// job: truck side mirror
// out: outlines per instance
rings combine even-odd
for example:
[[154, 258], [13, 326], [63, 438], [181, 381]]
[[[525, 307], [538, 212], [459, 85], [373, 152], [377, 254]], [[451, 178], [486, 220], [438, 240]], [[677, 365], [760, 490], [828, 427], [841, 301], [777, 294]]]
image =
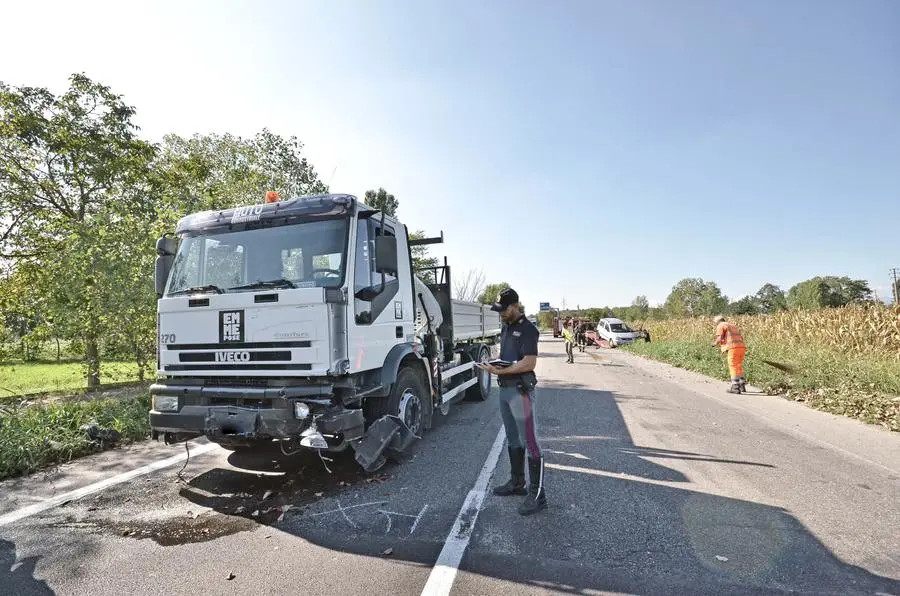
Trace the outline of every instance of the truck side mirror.
[[398, 255], [396, 238], [382, 235], [375, 238], [375, 269], [377, 273], [389, 274], [396, 276], [398, 271]]
[[166, 255], [162, 256], [158, 256], [155, 263], [155, 283], [156, 293], [158, 297], [162, 297], [165, 290], [166, 284], [174, 262], [174, 256], [170, 255]]
[[174, 263], [175, 255], [177, 248], [177, 240], [169, 235], [165, 235], [157, 240], [156, 245], [157, 258], [155, 264], [155, 287], [157, 296], [162, 297], [170, 273]]
[[157, 240], [156, 245], [156, 251], [158, 256], [175, 256], [177, 249], [177, 242], [176, 238], [172, 237], [167, 234]]

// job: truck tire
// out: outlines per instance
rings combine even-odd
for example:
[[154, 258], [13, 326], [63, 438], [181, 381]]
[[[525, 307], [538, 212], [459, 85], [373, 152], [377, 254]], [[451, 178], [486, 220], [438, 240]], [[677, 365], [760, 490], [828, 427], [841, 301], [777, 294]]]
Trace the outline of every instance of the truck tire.
[[369, 425], [385, 415], [398, 416], [410, 429], [417, 436], [421, 437], [425, 429], [430, 415], [430, 396], [426, 388], [420, 372], [412, 366], [402, 365], [389, 395], [377, 398], [369, 398], [365, 404], [366, 421]]
[[[490, 374], [480, 369], [472, 367], [474, 374], [478, 380], [476, 384], [466, 389], [466, 401], [485, 401], [490, 397], [492, 379]], [[490, 350], [485, 346], [481, 346], [478, 350], [476, 355], [473, 361], [480, 362], [485, 362], [490, 361]]]

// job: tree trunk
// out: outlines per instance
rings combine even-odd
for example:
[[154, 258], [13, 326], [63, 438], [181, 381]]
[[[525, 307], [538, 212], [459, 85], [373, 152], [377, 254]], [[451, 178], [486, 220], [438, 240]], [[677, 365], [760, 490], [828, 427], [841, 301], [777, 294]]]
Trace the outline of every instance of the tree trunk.
[[141, 352], [140, 348], [136, 342], [134, 342], [133, 347], [135, 359], [138, 369], [139, 382], [143, 383], [145, 379], [146, 358], [144, 356]]
[[100, 360], [98, 342], [96, 336], [90, 335], [86, 338], [87, 377], [86, 378], [88, 391], [94, 391], [99, 389], [100, 385]]
[[61, 343], [59, 337], [55, 338], [56, 342], [57, 350], [56, 361], [60, 363], [61, 357]]

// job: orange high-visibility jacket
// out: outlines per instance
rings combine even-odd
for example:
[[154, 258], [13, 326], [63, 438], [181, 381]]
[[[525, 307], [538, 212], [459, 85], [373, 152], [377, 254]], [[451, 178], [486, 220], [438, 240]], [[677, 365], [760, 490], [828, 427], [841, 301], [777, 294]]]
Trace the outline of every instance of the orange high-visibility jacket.
[[733, 348], [744, 348], [746, 347], [739, 329], [734, 325], [725, 321], [718, 323], [716, 330], [716, 342], [720, 347], [721, 351], [725, 352]]

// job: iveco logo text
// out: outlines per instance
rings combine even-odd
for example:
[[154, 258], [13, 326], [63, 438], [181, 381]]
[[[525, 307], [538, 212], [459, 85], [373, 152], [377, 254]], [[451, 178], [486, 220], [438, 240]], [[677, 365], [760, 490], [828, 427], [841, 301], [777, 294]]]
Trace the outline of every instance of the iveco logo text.
[[250, 352], [246, 351], [217, 351], [215, 354], [216, 362], [250, 362]]

